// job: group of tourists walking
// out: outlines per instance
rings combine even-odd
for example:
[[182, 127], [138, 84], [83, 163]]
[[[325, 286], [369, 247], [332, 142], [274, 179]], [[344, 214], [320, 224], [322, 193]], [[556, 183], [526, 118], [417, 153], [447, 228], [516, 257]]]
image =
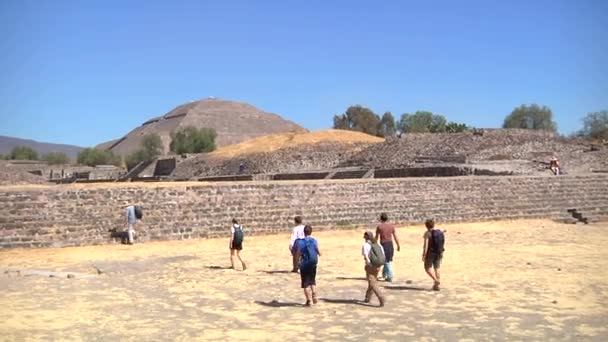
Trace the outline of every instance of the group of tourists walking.
[[[364, 303], [370, 303], [373, 295], [377, 297], [380, 307], [384, 306], [386, 301], [378, 284], [378, 276], [381, 268], [384, 281], [393, 282], [393, 269], [394, 245], [399, 252], [401, 248], [395, 227], [390, 223], [387, 213], [382, 213], [379, 218], [380, 222], [375, 232], [369, 231], [364, 232], [361, 253], [364, 263], [364, 268], [368, 285], [364, 299]], [[291, 254], [292, 264], [291, 272], [300, 274], [301, 284], [306, 300], [305, 306], [312, 306], [318, 302], [316, 290], [316, 277], [318, 261], [321, 254], [318, 241], [312, 235], [313, 229], [311, 225], [304, 224], [301, 216], [294, 216], [294, 225], [289, 243], [289, 250]], [[435, 227], [434, 219], [427, 219], [425, 223], [426, 231], [423, 236], [422, 260], [426, 272], [434, 281], [432, 289], [436, 291], [440, 291], [440, 270], [444, 248], [444, 237], [443, 232]], [[243, 248], [244, 235], [243, 230], [237, 219], [233, 218], [231, 227], [229, 244], [231, 268], [235, 269], [236, 259], [240, 262], [242, 269], [246, 270], [247, 266], [240, 254]], [[133, 243], [134, 226], [143, 214], [140, 206], [129, 205], [125, 207], [127, 222], [127, 240], [129, 244]]]
[[[382, 278], [389, 283], [393, 281], [392, 263], [394, 254], [394, 242], [399, 252], [401, 248], [395, 227], [388, 222], [388, 215], [383, 212], [380, 216], [380, 224], [376, 227], [376, 232], [366, 231], [363, 235], [362, 255], [364, 260], [364, 268], [368, 285], [365, 296], [364, 303], [370, 303], [373, 295], [377, 297], [380, 307], [385, 306], [385, 299], [378, 284], [378, 275], [382, 267]], [[317, 240], [312, 237], [312, 226], [303, 224], [301, 216], [296, 216], [294, 220], [295, 226], [292, 231], [289, 247], [292, 257], [292, 272], [301, 274], [301, 286], [304, 291], [306, 301], [305, 305], [310, 306], [317, 303], [316, 290], [316, 272], [318, 260], [321, 254]], [[440, 291], [440, 268], [443, 255], [445, 238], [442, 231], [435, 228], [435, 223], [433, 219], [427, 219], [425, 223], [426, 231], [423, 236], [423, 244], [422, 259], [426, 273], [431, 277], [434, 282], [432, 289], [436, 291]]]

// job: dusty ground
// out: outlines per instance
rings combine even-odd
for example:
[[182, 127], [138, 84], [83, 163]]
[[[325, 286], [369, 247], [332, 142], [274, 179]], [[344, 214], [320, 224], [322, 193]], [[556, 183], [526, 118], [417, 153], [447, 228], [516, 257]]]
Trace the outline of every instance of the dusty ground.
[[[287, 273], [290, 262], [287, 250], [288, 235], [246, 237], [244, 256], [251, 266], [245, 272], [228, 270], [227, 239], [149, 243], [131, 246], [117, 245], [74, 248], [0, 251], [0, 340], [285, 340], [506, 340], [608, 340], [608, 275], [604, 263], [608, 256], [608, 224], [567, 225], [544, 221], [518, 221], [446, 225], [446, 251], [443, 267], [443, 287], [441, 292], [428, 291], [432, 283], [423, 272], [420, 260], [422, 227], [405, 227], [398, 229], [404, 247], [396, 255], [394, 283], [381, 283], [389, 301], [384, 309], [361, 304], [365, 288], [360, 251], [362, 230], [316, 233], [322, 252], [317, 281], [322, 302], [314, 308], [301, 307], [303, 300], [297, 275]], [[73, 272], [77, 278], [70, 279], [60, 272]]]

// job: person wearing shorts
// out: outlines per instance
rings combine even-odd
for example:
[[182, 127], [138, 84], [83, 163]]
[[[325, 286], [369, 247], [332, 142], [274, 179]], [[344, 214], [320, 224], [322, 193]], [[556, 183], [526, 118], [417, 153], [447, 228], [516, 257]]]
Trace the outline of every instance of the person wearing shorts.
[[[312, 228], [309, 224], [304, 227], [304, 239], [299, 239], [297, 243], [296, 252], [300, 263], [299, 266], [301, 282], [301, 288], [303, 289], [306, 300], [305, 306], [310, 306], [318, 302], [316, 294], [316, 274], [318, 261], [318, 257], [321, 256], [319, 249], [317, 240], [312, 237]], [[312, 246], [312, 248], [307, 248], [307, 246]]]
[[242, 266], [243, 272], [247, 268], [246, 264], [240, 256], [240, 252], [243, 248], [243, 240], [235, 241], [235, 232], [240, 229], [242, 235], [242, 227], [234, 217], [232, 220], [231, 235], [229, 243], [231, 266], [232, 269], [235, 269], [235, 258], [239, 260]]
[[443, 254], [443, 250], [435, 250], [436, 248], [432, 242], [432, 231], [436, 229], [435, 227], [435, 223], [433, 219], [429, 219], [425, 221], [425, 225], [427, 230], [422, 237], [424, 241], [423, 246], [422, 260], [424, 263], [424, 268], [426, 272], [434, 281], [433, 290], [439, 291], [440, 283], [440, 270]]

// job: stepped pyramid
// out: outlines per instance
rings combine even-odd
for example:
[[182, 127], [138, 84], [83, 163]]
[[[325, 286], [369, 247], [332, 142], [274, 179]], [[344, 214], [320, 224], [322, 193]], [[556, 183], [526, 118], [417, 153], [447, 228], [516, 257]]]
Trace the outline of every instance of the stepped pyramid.
[[164, 153], [169, 153], [170, 135], [175, 130], [189, 126], [193, 126], [199, 128], [206, 127], [215, 129], [217, 134], [216, 143], [217, 147], [238, 143], [248, 139], [275, 133], [296, 132], [306, 132], [307, 130], [291, 121], [285, 120], [277, 114], [265, 112], [249, 104], [212, 98], [180, 105], [163, 116], [149, 119], [140, 126], [134, 129], [122, 138], [101, 144], [96, 147], [110, 150], [116, 154], [126, 156], [140, 148], [142, 137], [151, 133], [157, 133], [161, 138], [163, 145]]

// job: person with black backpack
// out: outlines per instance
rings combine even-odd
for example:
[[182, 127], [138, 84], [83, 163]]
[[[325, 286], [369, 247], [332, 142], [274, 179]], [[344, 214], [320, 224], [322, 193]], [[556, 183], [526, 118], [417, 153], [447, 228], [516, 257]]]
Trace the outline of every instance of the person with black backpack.
[[311, 236], [312, 232], [312, 227], [309, 225], [305, 225], [304, 232], [305, 237], [303, 239], [299, 239], [296, 243], [297, 254], [299, 262], [299, 267], [301, 280], [301, 284], [306, 300], [305, 306], [309, 307], [318, 302], [316, 294], [316, 273], [319, 255], [321, 256], [319, 249], [317, 240]]
[[368, 287], [366, 293], [364, 303], [370, 303], [372, 294], [376, 295], [379, 301], [379, 306], [382, 307], [385, 305], [385, 299], [379, 288], [377, 279], [380, 267], [384, 266], [386, 260], [383, 247], [379, 244], [371, 231], [368, 231], [364, 233], [363, 237], [365, 241], [362, 247], [362, 254], [364, 258], [366, 277], [368, 281]]
[[[433, 219], [426, 219], [425, 224], [427, 230], [423, 237], [424, 241], [423, 248], [422, 259], [426, 273], [434, 280], [433, 290], [438, 291], [440, 290], [440, 270], [444, 249], [445, 238], [443, 232], [440, 230], [435, 228], [435, 223]], [[433, 268], [434, 274], [432, 271]]]
[[231, 255], [230, 257], [231, 263], [231, 268], [235, 270], [235, 258], [237, 258], [241, 263], [243, 271], [247, 269], [246, 263], [242, 259], [239, 252], [243, 249], [243, 245], [244, 235], [242, 226], [238, 222], [234, 217], [232, 221], [230, 242], [229, 243], [229, 247]]

